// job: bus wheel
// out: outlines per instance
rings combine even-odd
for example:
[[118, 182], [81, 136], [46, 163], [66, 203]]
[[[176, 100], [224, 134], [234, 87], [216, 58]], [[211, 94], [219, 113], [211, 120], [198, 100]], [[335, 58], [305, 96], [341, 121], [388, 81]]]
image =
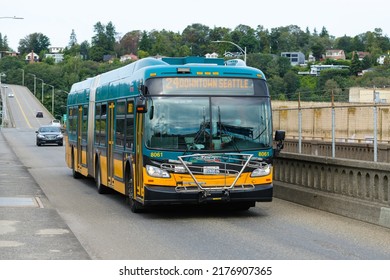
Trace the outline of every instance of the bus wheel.
[[95, 169], [95, 183], [99, 194], [104, 194], [108, 193], [108, 188], [101, 183], [101, 175], [100, 166], [97, 162]]
[[126, 181], [126, 186], [128, 190], [128, 194], [129, 196], [128, 198], [130, 209], [133, 213], [140, 213], [144, 209], [140, 202], [136, 201], [134, 198], [134, 189], [132, 177], [131, 179], [130, 176], [127, 176]]
[[82, 175], [78, 172], [76, 171], [75, 164], [74, 154], [72, 151], [72, 172], [73, 178], [78, 179], [82, 177]]

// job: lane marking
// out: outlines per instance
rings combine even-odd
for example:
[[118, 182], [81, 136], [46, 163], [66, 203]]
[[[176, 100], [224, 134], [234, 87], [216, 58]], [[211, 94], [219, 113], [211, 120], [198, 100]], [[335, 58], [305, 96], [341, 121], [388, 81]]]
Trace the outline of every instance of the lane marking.
[[33, 128], [28, 119], [18, 99], [15, 94], [14, 97], [16, 100], [19, 107], [26, 122], [29, 127], [30, 128], [32, 129]]

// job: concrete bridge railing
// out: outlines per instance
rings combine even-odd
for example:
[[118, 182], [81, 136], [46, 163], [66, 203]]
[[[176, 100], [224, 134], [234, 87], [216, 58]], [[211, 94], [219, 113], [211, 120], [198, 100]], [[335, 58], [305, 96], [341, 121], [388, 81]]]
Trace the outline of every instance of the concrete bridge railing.
[[376, 162], [364, 161], [297, 154], [283, 152], [274, 160], [275, 197], [334, 213], [383, 226], [390, 228], [390, 164]]

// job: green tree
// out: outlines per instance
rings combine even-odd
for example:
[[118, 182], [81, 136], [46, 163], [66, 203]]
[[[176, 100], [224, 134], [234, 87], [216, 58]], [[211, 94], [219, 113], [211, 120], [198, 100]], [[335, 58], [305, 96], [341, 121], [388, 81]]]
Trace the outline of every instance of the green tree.
[[351, 73], [357, 76], [363, 69], [362, 68], [362, 64], [357, 53], [358, 52], [355, 52], [352, 59], [350, 69]]
[[291, 98], [296, 91], [300, 86], [300, 83], [298, 75], [293, 71], [289, 70], [284, 76], [283, 79], [284, 85], [285, 83], [286, 94], [289, 99], [291, 99]]
[[29, 52], [34, 51], [34, 53], [39, 54], [43, 51], [48, 51], [48, 47], [50, 46], [50, 39], [46, 36], [41, 33], [33, 33], [29, 35], [19, 41], [19, 45], [18, 49], [19, 53], [24, 54], [31, 53]]
[[192, 55], [197, 56], [203, 56], [209, 51], [208, 48], [210, 42], [209, 35], [210, 29], [208, 26], [197, 23], [196, 23], [186, 27], [183, 31], [181, 35], [182, 41], [183, 44], [188, 46], [192, 51]]
[[114, 55], [115, 43], [115, 38], [117, 34], [115, 30], [115, 26], [114, 26], [111, 21], [107, 25], [103, 25], [101, 22], [97, 22], [94, 26], [94, 31], [96, 34], [92, 38], [92, 44], [89, 55], [92, 60], [97, 61], [103, 61], [103, 55]]
[[147, 53], [150, 53], [152, 49], [152, 43], [150, 38], [149, 37], [148, 33], [145, 31], [143, 31], [142, 34], [139, 44], [139, 50], [141, 50]]
[[7, 36], [4, 36], [4, 38], [0, 32], [0, 51], [8, 51], [9, 49], [8, 43], [7, 40]]

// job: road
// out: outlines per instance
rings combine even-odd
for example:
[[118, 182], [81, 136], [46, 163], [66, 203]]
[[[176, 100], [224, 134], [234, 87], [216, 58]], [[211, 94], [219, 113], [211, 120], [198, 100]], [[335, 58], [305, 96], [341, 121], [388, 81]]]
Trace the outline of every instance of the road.
[[41, 109], [37, 100], [22, 86], [9, 86], [16, 96], [8, 99], [14, 122], [15, 128], [3, 129], [3, 133], [23, 164], [27, 167], [52, 204], [63, 218], [92, 259], [115, 260], [129, 259], [146, 260], [256, 260], [261, 259], [280, 260], [367, 260], [390, 259], [390, 229], [377, 226], [309, 208], [277, 199], [270, 203], [259, 203], [247, 212], [234, 212], [221, 209], [215, 210], [184, 207], [156, 209], [137, 214], [131, 212], [123, 197], [115, 193], [104, 195], [98, 194], [91, 179], [73, 179], [71, 170], [66, 167], [64, 156], [65, 147], [51, 146], [36, 147], [35, 142], [35, 131], [39, 125], [48, 123], [50, 119], [48, 112], [44, 111], [44, 119], [35, 119], [35, 112]]

